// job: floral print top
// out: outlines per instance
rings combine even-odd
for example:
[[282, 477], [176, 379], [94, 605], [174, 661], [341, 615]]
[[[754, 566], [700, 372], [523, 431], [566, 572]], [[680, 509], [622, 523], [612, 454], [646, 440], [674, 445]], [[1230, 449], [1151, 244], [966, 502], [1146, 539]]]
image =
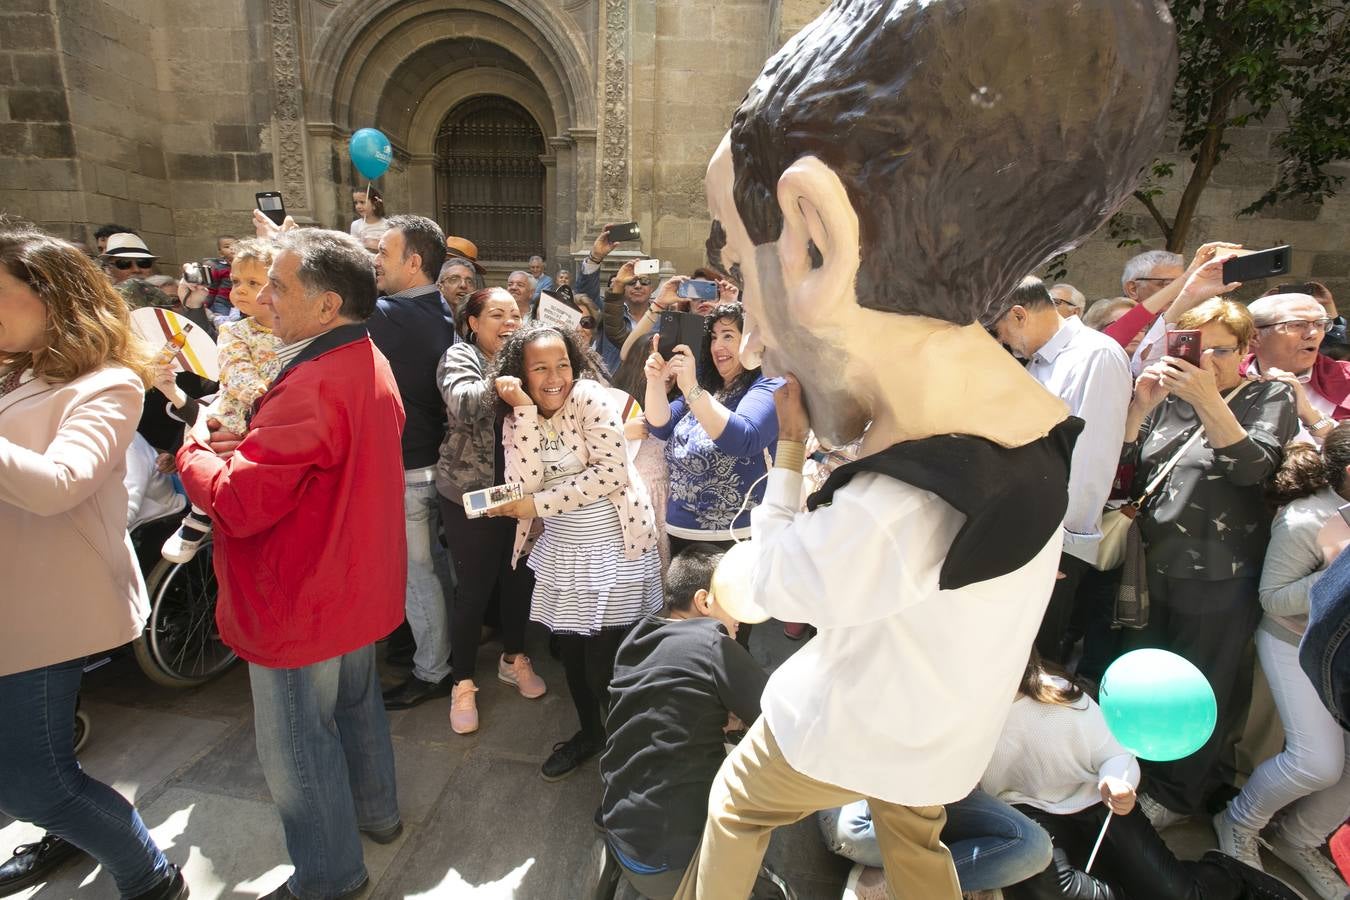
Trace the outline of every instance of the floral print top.
[[[1291, 388], [1279, 382], [1252, 382], [1237, 392], [1227, 404], [1248, 434], [1242, 441], [1217, 451], [1203, 438], [1191, 447], [1145, 505], [1138, 519], [1150, 567], [1170, 577], [1210, 581], [1259, 576], [1270, 536], [1271, 512], [1265, 500], [1265, 487], [1283, 460], [1283, 448], [1298, 432], [1299, 424]], [[1193, 407], [1185, 401], [1169, 395], [1145, 421], [1136, 441], [1123, 445], [1122, 463], [1136, 463], [1132, 495], [1137, 497], [1201, 423]]]
[[220, 421], [225, 430], [244, 435], [255, 401], [263, 395], [279, 373], [282, 365], [277, 352], [282, 343], [274, 333], [250, 316], [233, 322], [220, 325], [217, 344], [220, 367], [220, 390], [207, 412]]

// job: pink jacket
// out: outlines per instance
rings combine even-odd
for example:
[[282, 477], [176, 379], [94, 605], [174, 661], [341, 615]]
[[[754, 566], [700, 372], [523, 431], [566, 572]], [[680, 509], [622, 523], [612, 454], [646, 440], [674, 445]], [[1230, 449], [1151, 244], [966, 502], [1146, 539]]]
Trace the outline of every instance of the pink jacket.
[[0, 622], [0, 677], [108, 650], [138, 637], [149, 611], [144, 584], [127, 533], [127, 493], [124, 485], [125, 457], [141, 414], [144, 388], [136, 374], [124, 368], [110, 366], [61, 385], [35, 379], [0, 398]]
[[[525, 496], [533, 496], [540, 518], [555, 516], [607, 497], [618, 508], [626, 557], [635, 560], [656, 546], [655, 518], [646, 489], [630, 464], [622, 428], [621, 413], [606, 388], [593, 380], [576, 380], [564, 406], [553, 418], [559, 437], [587, 468], [568, 482], [543, 490], [543, 467], [539, 458], [542, 438], [536, 406], [517, 407], [503, 423], [503, 437], [506, 481], [523, 485]], [[513, 558], [513, 565], [528, 553], [534, 541], [536, 520], [519, 520]]]

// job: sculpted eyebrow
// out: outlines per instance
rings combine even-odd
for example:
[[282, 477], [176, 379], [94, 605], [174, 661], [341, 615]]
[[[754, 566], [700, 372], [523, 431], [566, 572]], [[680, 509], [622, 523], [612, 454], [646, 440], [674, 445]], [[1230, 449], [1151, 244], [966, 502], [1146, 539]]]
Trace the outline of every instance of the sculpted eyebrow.
[[715, 270], [723, 272], [726, 270], [722, 263], [722, 252], [726, 245], [727, 236], [724, 229], [719, 220], [713, 219], [709, 235], [705, 243], [706, 258], [709, 266]]

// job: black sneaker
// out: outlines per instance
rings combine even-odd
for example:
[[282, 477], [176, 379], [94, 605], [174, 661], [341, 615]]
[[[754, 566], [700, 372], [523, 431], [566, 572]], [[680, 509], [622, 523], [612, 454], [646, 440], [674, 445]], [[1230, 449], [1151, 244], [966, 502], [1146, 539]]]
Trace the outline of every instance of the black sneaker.
[[580, 765], [596, 755], [603, 747], [603, 743], [590, 739], [583, 732], [579, 732], [569, 740], [555, 744], [553, 752], [541, 768], [541, 777], [548, 782], [555, 782], [567, 776]]
[[783, 879], [765, 866], [761, 866], [752, 890], [749, 900], [796, 900], [797, 895]]
[[76, 846], [53, 834], [47, 833], [36, 843], [16, 847], [12, 857], [0, 865], [0, 896], [7, 896], [27, 887], [44, 881], [54, 872], [73, 859], [87, 854]]

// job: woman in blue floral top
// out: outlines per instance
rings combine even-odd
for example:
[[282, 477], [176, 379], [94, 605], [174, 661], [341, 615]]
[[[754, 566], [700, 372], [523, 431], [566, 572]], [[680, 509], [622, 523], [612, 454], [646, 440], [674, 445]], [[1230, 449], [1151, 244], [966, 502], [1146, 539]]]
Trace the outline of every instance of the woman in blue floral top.
[[[665, 454], [669, 470], [669, 495], [666, 512], [666, 526], [673, 556], [691, 542], [705, 542], [727, 546], [750, 535], [749, 511], [763, 495], [763, 482], [756, 486], [771, 462], [767, 451], [776, 444], [778, 428], [773, 394], [783, 380], [764, 377], [759, 368], [745, 369], [739, 357], [744, 314], [739, 303], [720, 305], [708, 316], [699, 367], [692, 349], [681, 344], [668, 362], [654, 351], [645, 365], [647, 382], [645, 412], [651, 435], [667, 441]], [[672, 375], [682, 398], [667, 402], [667, 376]], [[736, 517], [744, 504], [746, 512]]]

